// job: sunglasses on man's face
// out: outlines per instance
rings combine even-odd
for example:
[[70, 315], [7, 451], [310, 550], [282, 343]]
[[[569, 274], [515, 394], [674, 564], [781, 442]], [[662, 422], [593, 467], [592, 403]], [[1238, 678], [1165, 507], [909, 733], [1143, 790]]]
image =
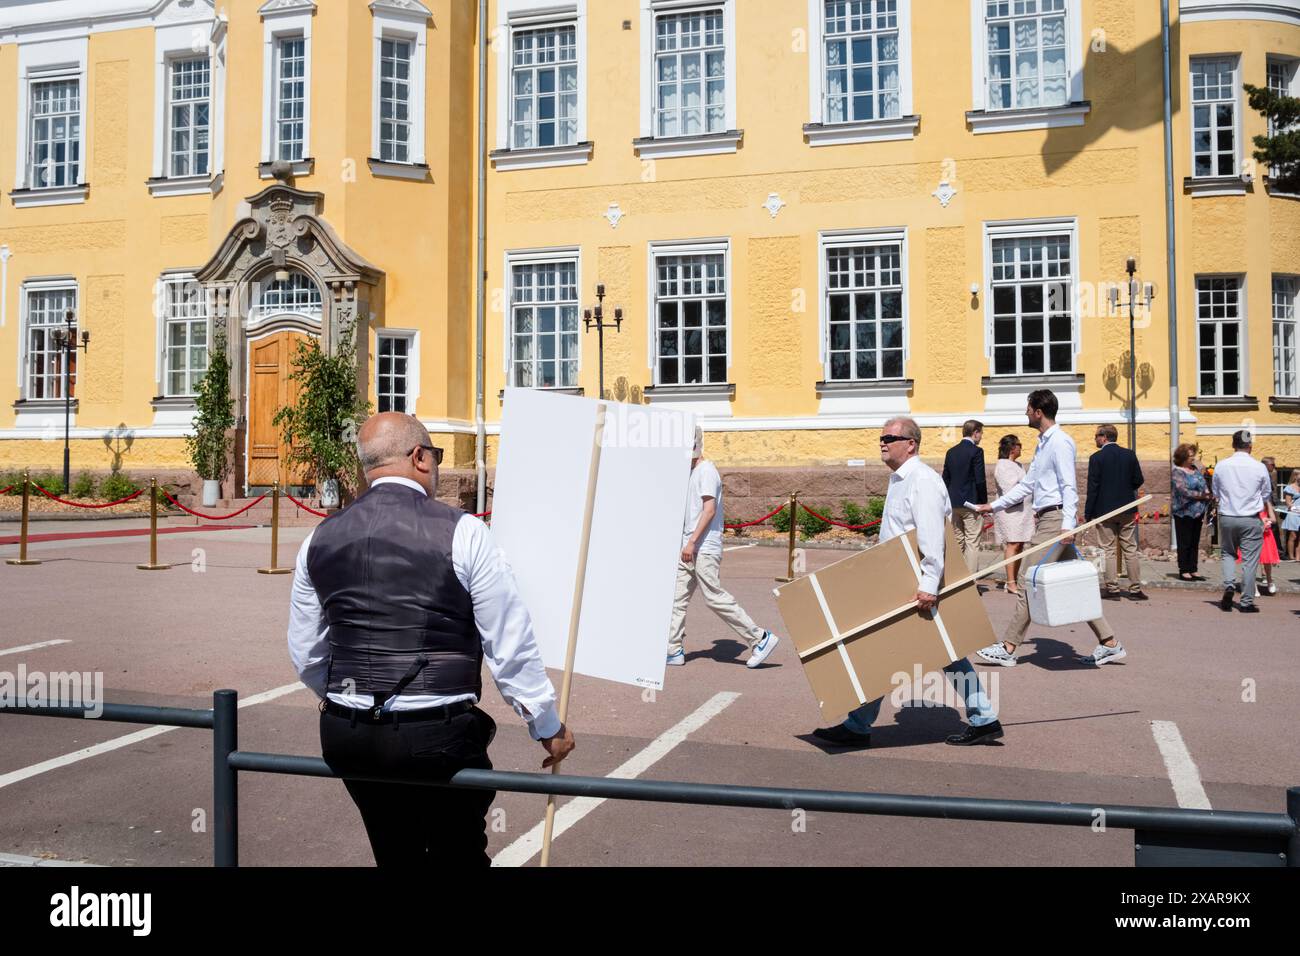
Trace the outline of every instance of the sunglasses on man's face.
[[409, 457], [412, 454], [421, 449], [429, 451], [434, 456], [435, 465], [441, 465], [444, 455], [444, 449], [427, 444], [421, 444], [413, 447], [407, 452], [405, 457]]
[[888, 434], [880, 435], [879, 443], [883, 445], [888, 445], [900, 441], [906, 441], [911, 440], [908, 436]]

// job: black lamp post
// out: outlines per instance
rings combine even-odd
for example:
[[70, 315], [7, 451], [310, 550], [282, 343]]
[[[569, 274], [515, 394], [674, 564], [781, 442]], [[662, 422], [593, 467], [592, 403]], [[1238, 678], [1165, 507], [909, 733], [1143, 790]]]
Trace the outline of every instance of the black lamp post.
[[[1128, 447], [1136, 453], [1136, 373], [1137, 367], [1135, 351], [1135, 312], [1140, 303], [1149, 312], [1156, 290], [1152, 283], [1141, 284], [1136, 277], [1136, 259], [1128, 256], [1126, 264], [1128, 298], [1125, 304], [1128, 308], [1130, 345], [1128, 369], [1129, 400], [1128, 417]], [[1113, 312], [1119, 305], [1119, 287], [1111, 287], [1108, 291], [1108, 299]]]
[[598, 301], [594, 309], [584, 309], [584, 323], [586, 331], [590, 331], [594, 324], [598, 334], [599, 372], [599, 397], [604, 399], [603, 345], [603, 332], [605, 328], [614, 328], [617, 332], [620, 328], [623, 317], [623, 311], [621, 307], [614, 307], [614, 323], [604, 323], [603, 318], [603, 300], [605, 296], [605, 287], [602, 282], [596, 285], [596, 294]]
[[[65, 443], [63, 455], [63, 493], [68, 493], [70, 489], [70, 417], [71, 401], [70, 370], [78, 348], [75, 319], [73, 310], [67, 310], [65, 314], [66, 328], [54, 330], [53, 337], [55, 344], [63, 353], [63, 381], [62, 386], [65, 404]], [[82, 331], [81, 336], [80, 348], [87, 352], [90, 336], [89, 331]]]

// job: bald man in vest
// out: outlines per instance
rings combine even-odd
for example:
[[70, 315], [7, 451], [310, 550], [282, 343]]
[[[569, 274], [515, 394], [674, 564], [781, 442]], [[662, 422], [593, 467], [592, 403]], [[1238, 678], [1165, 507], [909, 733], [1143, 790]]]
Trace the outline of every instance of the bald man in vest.
[[[352, 505], [324, 520], [303, 543], [296, 562], [288, 639], [291, 658], [303, 682], [321, 698], [320, 735], [324, 760], [340, 775], [395, 776], [444, 781], [463, 768], [492, 769], [487, 750], [497, 730], [493, 719], [477, 707], [482, 691], [481, 669], [485, 660], [500, 692], [546, 751], [543, 768], [559, 762], [574, 748], [573, 736], [558, 718], [555, 693], [543, 665], [527, 610], [487, 527], [478, 519], [434, 499], [442, 450], [430, 445], [428, 432], [415, 416], [383, 412], [365, 421], [358, 434], [360, 459], [369, 487]], [[348, 780], [344, 784], [359, 810], [379, 867], [432, 868], [453, 875], [458, 868], [487, 866], [485, 822], [495, 791]]]

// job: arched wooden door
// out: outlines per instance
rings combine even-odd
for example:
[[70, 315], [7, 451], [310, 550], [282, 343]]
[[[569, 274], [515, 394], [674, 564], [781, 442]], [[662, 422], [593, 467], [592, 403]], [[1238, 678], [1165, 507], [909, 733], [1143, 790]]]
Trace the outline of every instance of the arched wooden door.
[[249, 341], [248, 409], [248, 487], [269, 487], [278, 479], [283, 486], [314, 484], [314, 478], [305, 467], [290, 468], [286, 461], [289, 448], [283, 441], [280, 428], [272, 422], [278, 409], [295, 402], [299, 387], [289, 376], [293, 370], [292, 361], [299, 343], [306, 340], [306, 334], [293, 331], [285, 331]]

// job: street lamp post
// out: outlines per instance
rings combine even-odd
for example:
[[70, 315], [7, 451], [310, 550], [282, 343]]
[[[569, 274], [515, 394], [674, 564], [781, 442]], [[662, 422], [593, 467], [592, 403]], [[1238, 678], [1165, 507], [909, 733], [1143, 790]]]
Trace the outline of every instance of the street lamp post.
[[590, 331], [594, 325], [598, 333], [599, 373], [599, 397], [604, 399], [603, 342], [603, 332], [605, 328], [613, 328], [617, 331], [621, 330], [621, 323], [623, 319], [623, 311], [621, 307], [614, 307], [614, 320], [611, 324], [603, 322], [603, 300], [606, 296], [604, 283], [599, 283], [596, 287], [597, 304], [593, 309], [584, 309], [584, 323], [586, 331]]
[[66, 328], [55, 330], [53, 336], [55, 344], [63, 353], [63, 378], [62, 387], [65, 406], [65, 441], [63, 455], [63, 493], [68, 493], [70, 489], [70, 426], [71, 392], [70, 369], [75, 358], [78, 347], [87, 352], [90, 336], [88, 331], [82, 331], [80, 347], [77, 342], [75, 316], [73, 310], [67, 310], [65, 314]]
[[[1140, 304], [1148, 312], [1155, 294], [1155, 286], [1151, 283], [1141, 284], [1136, 277], [1137, 264], [1135, 257], [1128, 257], [1126, 264], [1128, 298], [1126, 304], [1128, 311], [1130, 346], [1128, 368], [1128, 447], [1136, 453], [1136, 378], [1135, 329], [1136, 311]], [[1112, 314], [1119, 306], [1119, 288], [1113, 285], [1108, 291], [1108, 298]]]

